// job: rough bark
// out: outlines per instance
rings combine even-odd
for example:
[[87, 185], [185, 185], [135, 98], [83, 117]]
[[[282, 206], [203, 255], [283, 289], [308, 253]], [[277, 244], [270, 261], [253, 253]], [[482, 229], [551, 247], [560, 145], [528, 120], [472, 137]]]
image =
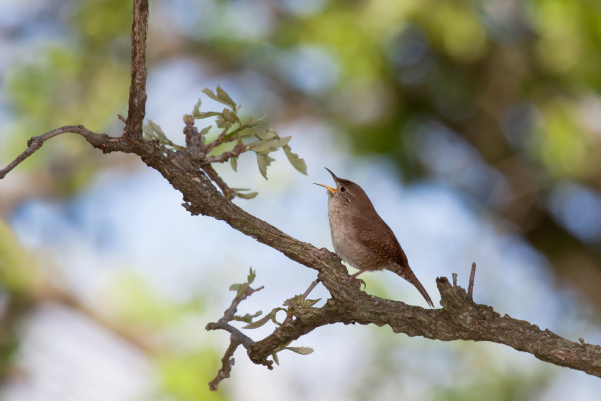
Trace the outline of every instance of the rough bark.
[[252, 362], [270, 367], [273, 362], [266, 359], [284, 345], [321, 326], [335, 323], [388, 325], [394, 332], [444, 341], [463, 340], [496, 342], [532, 354], [539, 359], [601, 377], [601, 347], [567, 340], [547, 330], [540, 330], [536, 325], [496, 313], [492, 307], [474, 303], [471, 296], [473, 285], [473, 273], [470, 279], [470, 297], [460, 286], [452, 285], [444, 276], [436, 280], [441, 297], [442, 309], [427, 309], [369, 295], [362, 291], [359, 283], [343, 284], [342, 279], [350, 277], [337, 256], [325, 249], [318, 249], [311, 245], [293, 238], [267, 223], [247, 213], [220, 193], [203, 170], [207, 160], [200, 160], [185, 150], [172, 151], [154, 141], [142, 140], [141, 129], [146, 98], [145, 89], [146, 71], [144, 54], [149, 4], [144, 0], [134, 0], [134, 22], [132, 32], [132, 82], [129, 101], [129, 110], [123, 137], [116, 138], [94, 133], [81, 126], [62, 127], [30, 140], [26, 151], [0, 172], [1, 178], [41, 147], [45, 141], [62, 133], [70, 132], [80, 134], [94, 147], [106, 153], [115, 152], [135, 153], [146, 164], [159, 172], [174, 188], [182, 193], [184, 201], [183, 205], [191, 214], [208, 216], [224, 221], [233, 228], [282, 253], [291, 259], [316, 271], [319, 279], [332, 296], [322, 308], [294, 308], [289, 311], [294, 316], [288, 319], [271, 334], [262, 340], [255, 342], [228, 323], [234, 314], [238, 303], [255, 291], [249, 288], [233, 302], [220, 321], [208, 324], [207, 329], [222, 329], [232, 333], [232, 342], [223, 360], [223, 366], [212, 386], [216, 388], [218, 383], [229, 374], [231, 367], [230, 358], [239, 344], [244, 345]]

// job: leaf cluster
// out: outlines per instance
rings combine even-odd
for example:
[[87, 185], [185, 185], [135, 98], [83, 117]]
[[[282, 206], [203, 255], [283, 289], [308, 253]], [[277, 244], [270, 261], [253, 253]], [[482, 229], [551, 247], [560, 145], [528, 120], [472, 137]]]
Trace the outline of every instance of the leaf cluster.
[[[307, 175], [307, 167], [305, 161], [293, 152], [289, 144], [291, 137], [280, 137], [278, 133], [271, 128], [263, 128], [259, 127], [266, 117], [249, 116], [244, 123], [239, 114], [242, 106], [234, 101], [224, 89], [217, 85], [216, 92], [204, 88], [203, 93], [213, 100], [227, 106], [221, 111], [214, 111], [200, 112], [202, 102], [200, 98], [190, 114], [184, 115], [184, 122], [188, 125], [193, 126], [195, 120], [211, 118], [215, 118], [215, 126], [222, 131], [214, 141], [207, 142], [207, 135], [212, 130], [213, 125], [207, 126], [199, 131], [193, 128], [202, 149], [199, 153], [203, 155], [204, 160], [200, 162], [205, 164], [222, 163], [229, 160], [231, 168], [237, 172], [239, 155], [251, 151], [255, 153], [259, 170], [263, 177], [267, 180], [267, 169], [275, 159], [269, 155], [282, 148], [291, 165], [301, 173]], [[186, 150], [186, 148], [176, 144], [169, 140], [159, 125], [150, 120], [143, 127], [144, 135], [147, 140], [155, 140], [172, 150]], [[245, 192], [251, 189], [237, 188], [228, 188], [229, 193], [244, 199], [251, 199], [257, 196], [258, 192]], [[209, 156], [218, 146], [234, 141], [237, 145], [232, 150]]]
[[[284, 304], [288, 309], [280, 307], [275, 308], [269, 313], [253, 323], [253, 319], [261, 315], [261, 310], [252, 315], [247, 313], [243, 316], [234, 315], [232, 320], [245, 322], [248, 324], [242, 329], [255, 329], [264, 326], [270, 320], [279, 327], [283, 324], [277, 321], [276, 316], [279, 311], [283, 311], [289, 314], [293, 308], [310, 308], [321, 299], [313, 300], [302, 299], [302, 295], [298, 295], [285, 301]], [[286, 349], [302, 355], [307, 355], [315, 351], [309, 347], [289, 347], [290, 341], [282, 346], [271, 355], [273, 359], [279, 366], [279, 360], [276, 353]], [[237, 296], [241, 296], [244, 292], [254, 280], [257, 272], [250, 268], [247, 278], [247, 282], [232, 284], [229, 289], [231, 291], [237, 291]]]

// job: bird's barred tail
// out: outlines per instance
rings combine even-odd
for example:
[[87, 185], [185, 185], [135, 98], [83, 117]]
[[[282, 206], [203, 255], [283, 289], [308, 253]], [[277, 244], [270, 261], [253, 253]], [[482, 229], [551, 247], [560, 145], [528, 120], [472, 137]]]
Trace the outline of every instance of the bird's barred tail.
[[405, 272], [404, 278], [405, 278], [415, 286], [431, 307], [435, 307], [434, 304], [429, 295], [415, 275], [409, 267], [409, 269], [405, 268]]

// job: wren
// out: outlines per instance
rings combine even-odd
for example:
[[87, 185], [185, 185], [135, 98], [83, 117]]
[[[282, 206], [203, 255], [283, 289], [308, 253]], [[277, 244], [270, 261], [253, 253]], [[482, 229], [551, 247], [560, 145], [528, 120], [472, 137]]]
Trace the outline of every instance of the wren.
[[328, 195], [328, 213], [333, 246], [337, 255], [346, 263], [359, 270], [344, 282], [355, 280], [365, 283], [356, 277], [365, 271], [390, 270], [414, 285], [430, 306], [434, 307], [432, 300], [411, 269], [406, 255], [393, 232], [377, 213], [372, 203], [362, 188], [355, 183], [338, 177], [327, 168], [336, 183], [336, 188], [321, 184], [315, 184], [326, 188]]

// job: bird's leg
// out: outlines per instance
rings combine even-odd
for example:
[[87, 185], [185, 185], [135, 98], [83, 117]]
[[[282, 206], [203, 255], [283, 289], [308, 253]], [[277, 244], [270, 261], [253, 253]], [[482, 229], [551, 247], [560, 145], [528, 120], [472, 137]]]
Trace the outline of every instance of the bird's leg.
[[301, 299], [304, 300], [320, 281], [320, 279], [316, 279], [318, 280], [313, 281], [309, 287], [306, 291], [302, 296]]
[[362, 273], [368, 270], [370, 270], [369, 268], [365, 268], [347, 278], [342, 279], [342, 282], [346, 284], [354, 280], [358, 281], [361, 284], [366, 288], [366, 285], [364, 281], [360, 279], [355, 278]]

